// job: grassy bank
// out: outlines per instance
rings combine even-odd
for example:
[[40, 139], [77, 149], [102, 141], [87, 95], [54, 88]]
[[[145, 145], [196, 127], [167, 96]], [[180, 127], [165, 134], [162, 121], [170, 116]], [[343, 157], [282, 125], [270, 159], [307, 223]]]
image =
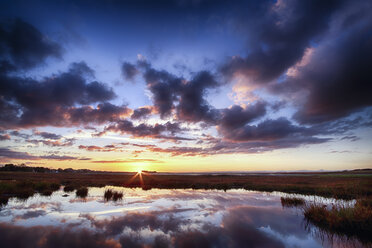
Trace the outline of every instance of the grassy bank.
[[36, 181], [30, 180], [2, 180], [0, 183], [0, 204], [7, 204], [9, 197], [16, 197], [20, 199], [26, 199], [31, 196], [37, 193], [47, 196], [51, 195], [53, 191], [60, 189], [60, 184], [56, 181], [57, 182], [51, 181], [39, 181], [41, 180]]
[[304, 209], [304, 215], [307, 221], [313, 224], [322, 230], [335, 234], [341, 235], [345, 235], [348, 237], [355, 237], [365, 243], [371, 242], [372, 226], [372, 198], [367, 199], [358, 199], [355, 205], [353, 206], [335, 205], [330, 208], [320, 204], [309, 204]]

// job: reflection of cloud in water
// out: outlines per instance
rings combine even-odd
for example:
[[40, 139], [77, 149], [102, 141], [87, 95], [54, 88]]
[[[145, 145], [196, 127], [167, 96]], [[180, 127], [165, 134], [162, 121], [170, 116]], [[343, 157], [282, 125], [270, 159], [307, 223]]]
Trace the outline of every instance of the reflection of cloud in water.
[[37, 218], [37, 217], [46, 215], [47, 214], [46, 211], [42, 210], [30, 210], [21, 215], [14, 216], [13, 221], [24, 220], [33, 218]]
[[[62, 197], [63, 191], [55, 192], [50, 198], [44, 197], [31, 198], [24, 202], [11, 201], [0, 213], [0, 240], [4, 241], [1, 247], [18, 247], [13, 244], [25, 245], [29, 247], [37, 246], [44, 247], [77, 247], [83, 244], [89, 247], [163, 247], [322, 247], [303, 227], [303, 217], [299, 209], [288, 209], [282, 208], [279, 195], [240, 190], [230, 190], [226, 192], [214, 190], [149, 190], [118, 188], [124, 192], [124, 199], [116, 203], [102, 201], [105, 188], [91, 188], [85, 201], [77, 200], [73, 195]], [[9, 218], [1, 214], [5, 212], [9, 215], [23, 220], [17, 222], [17, 226], [10, 223]]]

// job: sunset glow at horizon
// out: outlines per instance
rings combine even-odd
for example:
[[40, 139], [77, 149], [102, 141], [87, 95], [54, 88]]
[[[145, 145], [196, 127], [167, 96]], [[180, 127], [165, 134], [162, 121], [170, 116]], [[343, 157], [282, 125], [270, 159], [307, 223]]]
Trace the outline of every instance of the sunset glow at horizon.
[[29, 1], [15, 0], [0, 2], [0, 165], [11, 163], [45, 167], [137, 172], [141, 176], [141, 171], [174, 172], [202, 172], [342, 170], [372, 168], [372, 88], [370, 70], [372, 63], [372, 3], [365, 1], [214, 1]]

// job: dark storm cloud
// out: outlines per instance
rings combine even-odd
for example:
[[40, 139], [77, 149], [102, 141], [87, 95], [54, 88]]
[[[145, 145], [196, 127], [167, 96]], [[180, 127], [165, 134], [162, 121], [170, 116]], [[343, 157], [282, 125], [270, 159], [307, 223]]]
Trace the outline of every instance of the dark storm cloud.
[[254, 121], [266, 115], [266, 109], [268, 105], [266, 102], [259, 101], [254, 104], [248, 106], [243, 109], [241, 106], [235, 105], [227, 109], [221, 110], [221, 118], [218, 123], [217, 128], [218, 132], [222, 136], [222, 140], [217, 140], [213, 141], [214, 145], [208, 152], [228, 153], [235, 152], [242, 152], [253, 153], [285, 148], [294, 147], [305, 144], [316, 144], [325, 142], [330, 140], [327, 138], [317, 138], [316, 135], [329, 134], [333, 132], [326, 132], [324, 127], [305, 127], [293, 124], [291, 121], [283, 117], [276, 119], [267, 119], [259, 122], [255, 125], [250, 124]]
[[[18, 68], [23, 69], [31, 68], [44, 63], [45, 59], [49, 57], [61, 58], [62, 54], [62, 49], [60, 45], [52, 41], [33, 26], [20, 19], [11, 20], [0, 23], [0, 54], [3, 60], [2, 63], [1, 70], [6, 70]], [[3, 66], [8, 66], [8, 68], [4, 68]]]
[[39, 81], [29, 78], [22, 78], [2, 75], [1, 91], [4, 98], [6, 99], [15, 101], [21, 105], [28, 108], [37, 107], [45, 107], [45, 105], [64, 106], [72, 106], [75, 104], [88, 104], [103, 101], [110, 100], [115, 97], [114, 91], [103, 84], [95, 81], [87, 82], [85, 75], [88, 69], [87, 65], [83, 62], [71, 64], [69, 70], [43, 79]]
[[[226, 64], [220, 69], [226, 76], [230, 77], [237, 73], [244, 75], [250, 78], [251, 82], [255, 84], [268, 82], [278, 77], [301, 58], [305, 50], [310, 44], [311, 41], [316, 40], [321, 33], [327, 29], [329, 18], [343, 1], [304, 1], [285, 0], [276, 2], [268, 1], [263, 2], [259, 1], [246, 4], [241, 10], [237, 10], [237, 14], [233, 21], [240, 25], [243, 32], [249, 33], [249, 43], [247, 57], [235, 56]], [[246, 13], [244, 15], [240, 14], [242, 10]]]
[[160, 124], [150, 125], [143, 123], [138, 125], [134, 125], [130, 120], [120, 120], [114, 124], [110, 125], [105, 128], [105, 132], [108, 131], [117, 132], [125, 134], [129, 134], [135, 137], [145, 137], [162, 138], [166, 137], [164, 133], [174, 134], [183, 130], [179, 125], [179, 123], [174, 123], [168, 122], [164, 124]]
[[61, 135], [53, 134], [55, 133], [43, 132], [35, 131], [34, 134], [35, 135], [41, 136], [42, 138], [56, 140], [61, 139], [62, 137]]
[[178, 119], [185, 121], [192, 122], [197, 122], [202, 121], [208, 123], [214, 123], [218, 117], [218, 111], [211, 107], [204, 98], [207, 89], [215, 88], [219, 86], [219, 84], [211, 73], [207, 71], [201, 71], [196, 74], [191, 80], [183, 83], [179, 95], [179, 103], [177, 107], [177, 113]]
[[[145, 20], [156, 20], [153, 16], [161, 16], [169, 23], [187, 19], [185, 13], [195, 17], [201, 29], [210, 27], [202, 25], [204, 17], [211, 20], [224, 20], [235, 34], [246, 37], [244, 52], [232, 57], [220, 67], [197, 72], [189, 70], [182, 75], [161, 69], [142, 58], [135, 64], [124, 62], [121, 66], [121, 73], [126, 80], [132, 80], [139, 75], [143, 77], [152, 97], [153, 106], [139, 107], [132, 112], [126, 105], [119, 106], [108, 102], [116, 98], [113, 89], [95, 79], [93, 70], [83, 62], [71, 64], [69, 69], [44, 78], [23, 76], [28, 70], [44, 64], [51, 58], [61, 58], [63, 48], [34, 27], [19, 19], [0, 24], [0, 128], [5, 129], [27, 128], [43, 126], [70, 127], [106, 124], [102, 134], [109, 131], [141, 137], [162, 139], [175, 142], [193, 140], [193, 138], [176, 136], [185, 130], [179, 124], [199, 123], [202, 129], [215, 126], [219, 132], [213, 141], [199, 140], [198, 146], [145, 147], [150, 151], [189, 156], [228, 153], [254, 153], [329, 141], [329, 138], [319, 138], [318, 135], [353, 135], [346, 132], [359, 127], [371, 127], [372, 115], [365, 110], [372, 105], [372, 91], [369, 70], [372, 64], [372, 20], [371, 16], [372, 4], [368, 1], [318, 1], [270, 0], [266, 1], [167, 1], [133, 1], [105, 3], [93, 2], [93, 6], [103, 6], [120, 10], [126, 8], [149, 14]], [[247, 84], [255, 84], [251, 88], [268, 90], [261, 95], [262, 99], [245, 106], [234, 105], [230, 107], [218, 109], [210, 105], [207, 100], [208, 93], [227, 83], [237, 75], [245, 75]], [[53, 146], [66, 146], [74, 143], [49, 133], [36, 134], [44, 139], [27, 137], [28, 142]], [[293, 118], [288, 116], [276, 119], [265, 115], [280, 111], [284, 106], [297, 108]], [[164, 124], [148, 124], [143, 121], [152, 114], [159, 114], [162, 119], [172, 120]], [[80, 149], [102, 151], [115, 151], [113, 147], [84, 146]], [[264, 101], [267, 92], [285, 99], [274, 103]], [[351, 120], [350, 115], [357, 112], [365, 115]], [[306, 56], [306, 51], [311, 51], [307, 63], [300, 63]], [[0, 139], [7, 140], [12, 133], [0, 135]], [[9, 152], [9, 156], [32, 156], [28, 154], [18, 154]], [[231, 43], [232, 51], [238, 51], [237, 47]], [[77, 2], [77, 8], [84, 6], [83, 2]]]
[[370, 72], [372, 64], [372, 18], [370, 14], [372, 10], [372, 3], [356, 1], [350, 3], [340, 10], [338, 14], [333, 20], [330, 33], [320, 45], [314, 49], [308, 64], [299, 68], [297, 74], [289, 79], [281, 85], [274, 86], [277, 90], [287, 92], [291, 89], [298, 89], [298, 91], [304, 91], [307, 96], [305, 103], [294, 116], [300, 123], [316, 123], [335, 120], [361, 110], [366, 107], [372, 106], [372, 78]]
[[[6, 127], [21, 127], [44, 126], [48, 125], [55, 126], [65, 126], [78, 125], [86, 123], [100, 123], [107, 122], [129, 113], [129, 109], [125, 106], [118, 106], [103, 101], [107, 101], [114, 98], [115, 94], [112, 89], [101, 83], [95, 81], [87, 82], [86, 77], [92, 76], [92, 70], [83, 62], [79, 63], [73, 63], [68, 71], [38, 81], [30, 78], [22, 78], [5, 75], [0, 75], [2, 80], [0, 87], [1, 91], [0, 108], [3, 114], [0, 119], [1, 126]], [[81, 104], [90, 104], [100, 102], [96, 108], [89, 106], [75, 106]]]
[[151, 114], [153, 110], [152, 111], [152, 107], [142, 107], [135, 109], [132, 114], [130, 118], [134, 120], [141, 119], [148, 117]]
[[30, 143], [37, 145], [42, 144], [43, 144], [47, 146], [56, 147], [62, 147], [71, 146], [74, 144], [75, 140], [74, 138], [70, 138], [70, 139], [50, 140], [46, 139], [47, 140], [35, 139], [28, 139], [24, 141]]
[[200, 71], [193, 74], [190, 81], [164, 70], [157, 70], [153, 68], [150, 63], [144, 60], [139, 60], [137, 64], [138, 69], [141, 70], [143, 76], [147, 84], [148, 88], [152, 94], [152, 98], [155, 110], [160, 114], [161, 118], [169, 117], [175, 111], [178, 120], [189, 122], [199, 122], [212, 123], [216, 122], [219, 114], [219, 112], [211, 106], [208, 103], [204, 98], [207, 92], [207, 90], [216, 88], [221, 85], [216, 79], [215, 75], [208, 71]]
[[[140, 60], [137, 65], [142, 71], [149, 88], [153, 95], [155, 109], [166, 109], [168, 114], [175, 113], [178, 121], [206, 123], [210, 125], [215, 125], [220, 135], [206, 147], [179, 147], [175, 146], [166, 148], [158, 147], [145, 147], [152, 152], [167, 153], [173, 156], [202, 156], [229, 153], [259, 153], [279, 149], [296, 147], [308, 144], [317, 144], [327, 142], [330, 138], [317, 138], [318, 135], [334, 134], [339, 131], [329, 126], [306, 127], [294, 124], [288, 119], [283, 117], [275, 120], [269, 119], [259, 122], [255, 125], [250, 124], [265, 116], [268, 108], [278, 108], [277, 105], [283, 106], [286, 102], [282, 101], [274, 105], [261, 100], [255, 102], [243, 108], [237, 105], [224, 109], [216, 109], [208, 104], [204, 98], [207, 90], [220, 86], [211, 73], [206, 71], [195, 73], [190, 80], [179, 78], [166, 71], [153, 70], [150, 63]], [[131, 134], [135, 137], [159, 137], [160, 133], [166, 131], [162, 126], [155, 127], [142, 124], [135, 126], [127, 120], [108, 127], [106, 130]]]
[[18, 137], [25, 139], [27, 139], [31, 137], [31, 135], [24, 133], [19, 132], [19, 131], [14, 130], [10, 132], [10, 135]]
[[219, 127], [226, 129], [233, 129], [241, 127], [254, 120], [265, 115], [266, 113], [266, 103], [261, 101], [262, 102], [257, 102], [253, 105], [251, 105], [245, 108], [240, 107], [242, 106], [235, 105], [230, 108], [222, 110], [222, 117], [220, 121], [219, 122]]
[[[105, 84], [94, 80], [94, 71], [84, 62], [72, 63], [67, 71], [58, 73], [51, 76], [38, 79], [20, 76], [13, 72], [22, 69], [29, 69], [45, 62], [47, 57], [60, 57], [62, 50], [58, 44], [48, 40], [46, 36], [29, 24], [19, 19], [0, 25], [0, 52], [3, 56], [2, 67], [0, 71], [0, 107], [1, 111], [0, 124], [2, 128], [25, 128], [41, 126], [77, 126], [91, 123], [102, 124], [115, 120], [132, 112], [125, 106], [117, 106], [107, 102], [117, 96], [112, 89]], [[39, 135], [45, 139], [58, 139], [58, 137], [44, 132]], [[97, 107], [93, 107], [88, 104], [97, 104]]]
[[174, 108], [174, 102], [176, 99], [177, 94], [180, 90], [182, 82], [182, 79], [175, 76], [164, 70], [160, 71], [151, 68], [149, 64], [146, 64], [145, 67], [146, 69], [143, 75], [149, 89], [153, 95], [153, 102], [155, 108], [162, 118], [169, 116]]
[[122, 65], [122, 73], [125, 79], [128, 80], [133, 80], [135, 76], [139, 73], [138, 69], [132, 64], [127, 62], [124, 62]]
[[78, 125], [81, 123], [94, 123], [101, 124], [114, 121], [119, 119], [123, 116], [127, 116], [130, 114], [131, 110], [127, 107], [125, 105], [121, 106], [114, 105], [106, 102], [107, 103], [102, 103], [98, 104], [97, 108], [93, 108], [89, 106], [85, 106], [77, 108], [72, 108], [68, 110], [70, 116], [69, 121], [73, 124]]
[[219, 131], [223, 134], [226, 139], [236, 141], [265, 141], [276, 140], [284, 138], [291, 136], [303, 136], [308, 130], [307, 128], [299, 126], [294, 125], [288, 120], [284, 118], [280, 118], [275, 120], [266, 120], [256, 125], [250, 125], [240, 126], [234, 129], [225, 129], [223, 126], [219, 127]]

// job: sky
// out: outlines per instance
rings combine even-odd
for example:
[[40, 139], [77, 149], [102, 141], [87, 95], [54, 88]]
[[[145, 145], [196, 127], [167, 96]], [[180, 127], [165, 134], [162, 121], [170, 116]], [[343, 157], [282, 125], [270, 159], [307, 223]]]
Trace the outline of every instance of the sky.
[[12, 163], [55, 168], [67, 168], [118, 171], [152, 170], [174, 172], [336, 170], [372, 168], [372, 51], [372, 2], [355, 0], [317, 1], [272, 0], [268, 1], [180, 0], [81, 1], [3, 0], [0, 4], [0, 164]]

